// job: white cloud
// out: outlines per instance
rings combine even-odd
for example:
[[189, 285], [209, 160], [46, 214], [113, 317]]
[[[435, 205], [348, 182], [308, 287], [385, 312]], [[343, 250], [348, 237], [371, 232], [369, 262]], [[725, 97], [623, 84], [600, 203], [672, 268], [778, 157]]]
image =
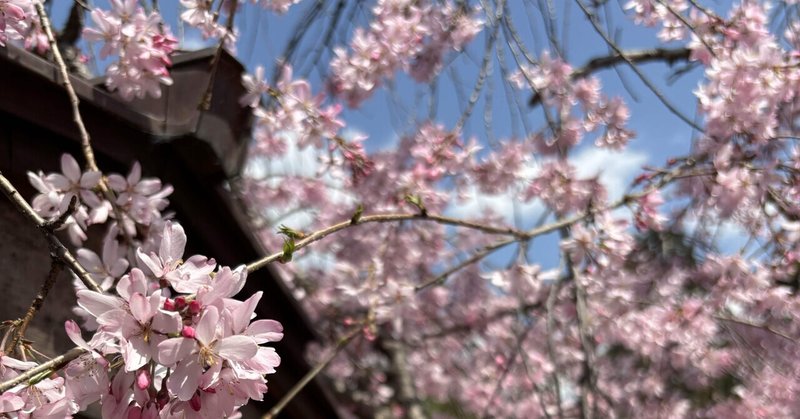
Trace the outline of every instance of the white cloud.
[[[570, 160], [577, 170], [579, 177], [584, 179], [599, 176], [600, 180], [608, 191], [610, 201], [621, 197], [626, 191], [631, 181], [648, 159], [648, 155], [644, 152], [633, 150], [627, 150], [620, 152], [611, 151], [594, 147], [590, 147], [577, 152]], [[450, 216], [462, 218], [468, 218], [477, 216], [487, 209], [501, 216], [508, 224], [513, 224], [515, 220], [515, 214], [527, 222], [519, 227], [528, 228], [545, 212], [545, 206], [537, 200], [527, 203], [521, 203], [513, 193], [494, 195], [479, 192], [477, 188], [473, 188], [467, 195], [467, 199], [461, 203], [452, 205], [446, 212]], [[530, 179], [536, 175], [540, 163], [532, 162], [521, 171], [525, 179]]]
[[592, 147], [583, 149], [570, 159], [577, 170], [579, 178], [588, 178], [600, 175], [600, 180], [608, 191], [609, 199], [614, 200], [618, 199], [625, 193], [633, 178], [647, 161], [648, 157], [646, 153], [629, 149], [621, 152], [616, 152]]

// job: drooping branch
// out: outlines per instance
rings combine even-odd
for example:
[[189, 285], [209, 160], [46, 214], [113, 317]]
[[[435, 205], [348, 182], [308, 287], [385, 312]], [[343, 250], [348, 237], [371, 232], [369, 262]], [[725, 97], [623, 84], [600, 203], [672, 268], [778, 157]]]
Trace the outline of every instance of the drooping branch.
[[[379, 214], [361, 216], [356, 219], [350, 219], [306, 235], [294, 244], [294, 250], [298, 250], [339, 231], [355, 226], [370, 223], [379, 223], [398, 222], [412, 220], [426, 220], [443, 224], [457, 226], [479, 230], [489, 234], [508, 235], [520, 238], [526, 238], [528, 233], [508, 227], [495, 227], [470, 221], [426, 213], [401, 214]], [[278, 252], [253, 262], [247, 265], [248, 272], [252, 272], [280, 259], [284, 256], [284, 252]]]
[[36, 314], [41, 308], [50, 291], [55, 283], [64, 266], [64, 262], [55, 257], [51, 257], [51, 267], [47, 276], [40, 289], [23, 318], [15, 322], [14, 336], [6, 349], [7, 353], [15, 351], [23, 338], [28, 326]]
[[[370, 223], [382, 223], [415, 220], [424, 220], [479, 230], [487, 233], [501, 235], [508, 235], [512, 237], [485, 247], [483, 251], [473, 256], [475, 262], [493, 251], [516, 242], [529, 240], [558, 230], [576, 223], [590, 216], [624, 206], [654, 191], [662, 188], [671, 182], [685, 170], [695, 166], [696, 159], [683, 159], [683, 163], [662, 174], [660, 180], [638, 192], [627, 194], [615, 202], [605, 206], [596, 206], [567, 217], [559, 219], [548, 224], [525, 231], [521, 231], [510, 227], [494, 227], [474, 222], [437, 215], [430, 214], [426, 212], [414, 214], [381, 214], [361, 216], [344, 221], [303, 236], [300, 240], [291, 243], [291, 251], [299, 250], [334, 233], [359, 225]], [[285, 250], [264, 257], [246, 265], [247, 271], [252, 272], [260, 269], [276, 261], [285, 261], [290, 260]], [[417, 289], [423, 288], [443, 282], [446, 277], [441, 276], [417, 286]]]
[[91, 144], [90, 136], [86, 128], [80, 112], [80, 101], [70, 80], [68, 70], [57, 43], [48, 17], [42, 3], [34, 2], [40, 21], [42, 27], [46, 35], [61, 79], [61, 83], [68, 95], [72, 111], [73, 121], [78, 129], [83, 153], [87, 161], [87, 169], [94, 171], [99, 171]]
[[264, 419], [272, 419], [278, 415], [293, 398], [297, 396], [302, 389], [325, 369], [346, 346], [363, 332], [365, 326], [361, 323], [339, 338], [336, 344], [322, 360], [288, 391], [280, 401], [261, 418]]
[[[57, 68], [60, 76], [62, 85], [66, 91], [69, 98], [73, 120], [78, 130], [81, 143], [82, 152], [86, 160], [86, 166], [88, 170], [100, 172], [91, 143], [91, 138], [87, 130], [80, 111], [80, 101], [74, 88], [70, 80], [68, 69], [62, 55], [48, 16], [41, 3], [34, 2], [41, 25], [46, 35]], [[113, 191], [109, 188], [105, 178], [101, 176], [98, 186], [105, 198], [111, 205], [115, 215], [121, 224], [123, 220], [122, 210], [120, 209]], [[132, 243], [132, 239], [126, 229], [122, 229], [123, 234], [129, 243]]]
[[100, 293], [104, 292], [67, 248], [63, 244], [53, 232], [52, 225], [38, 215], [22, 197], [7, 178], [0, 173], [0, 188], [3, 192], [21, 213], [29, 219], [45, 236], [51, 248], [51, 252], [68, 266], [73, 272], [83, 283], [87, 288]]
[[588, 9], [586, 5], [580, 0], [574, 0], [577, 4], [589, 21], [594, 30], [615, 53], [620, 56], [621, 60], [626, 63], [642, 82], [662, 103], [668, 110], [680, 119], [699, 132], [703, 132], [703, 129], [676, 107], [641, 70], [636, 63], [632, 61], [626, 54], [610, 37], [603, 29], [600, 25], [597, 15]]
[[[205, 93], [204, 94], [199, 105], [199, 110], [207, 111], [210, 109], [213, 92], [213, 88], [222, 54], [226, 42], [233, 33], [233, 25], [236, 12], [238, 8], [238, 0], [234, 0], [230, 5], [230, 13], [227, 20], [224, 34], [220, 38], [220, 40], [214, 55], [210, 64], [209, 78]], [[219, 9], [214, 16], [215, 23], [219, 16]], [[222, 9], [224, 2], [220, 1], [219, 6]]]

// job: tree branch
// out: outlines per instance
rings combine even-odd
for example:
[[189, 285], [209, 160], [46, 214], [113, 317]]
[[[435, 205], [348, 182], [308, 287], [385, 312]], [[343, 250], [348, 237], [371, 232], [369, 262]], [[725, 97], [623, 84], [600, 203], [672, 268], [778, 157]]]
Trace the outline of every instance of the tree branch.
[[[573, 71], [570, 77], [572, 80], [576, 80], [587, 77], [596, 72], [616, 66], [620, 64], [624, 64], [628, 61], [635, 64], [641, 64], [651, 62], [664, 62], [671, 66], [678, 62], [688, 61], [691, 51], [689, 48], [679, 47], [681, 48], [660, 48], [640, 50], [625, 51], [621, 53], [617, 52], [610, 55], [600, 56], [591, 59], [583, 66]], [[541, 95], [535, 94], [530, 99], [529, 106], [533, 107], [541, 103]]]
[[339, 339], [336, 345], [324, 359], [320, 362], [311, 370], [297, 383], [284, 396], [268, 413], [262, 416], [262, 419], [272, 419], [279, 414], [286, 405], [310, 382], [326, 368], [339, 353], [354, 339], [362, 333], [364, 325], [360, 324], [341, 337]]
[[[83, 154], [86, 160], [86, 166], [88, 170], [101, 172], [97, 164], [91, 144], [91, 140], [80, 112], [80, 101], [70, 80], [67, 66], [62, 56], [51, 25], [45, 10], [41, 3], [34, 2], [35, 7], [40, 19], [40, 23], [45, 32], [52, 53], [61, 78], [61, 83], [66, 91], [69, 98], [73, 120], [78, 130]], [[98, 186], [104, 196], [109, 202], [119, 223], [123, 223], [123, 217], [122, 212], [118, 205], [114, 193], [108, 186], [104, 177], [101, 177]], [[120, 229], [129, 243], [132, 243], [132, 239], [125, 228]]]
[[47, 371], [55, 371], [63, 367], [73, 360], [87, 352], [87, 350], [79, 347], [75, 347], [67, 352], [37, 366], [28, 370], [14, 378], [10, 380], [0, 383], [0, 394]]
[[86, 128], [79, 109], [80, 101], [70, 81], [69, 75], [66, 64], [62, 56], [58, 46], [48, 17], [42, 4], [38, 2], [34, 2], [35, 7], [40, 19], [40, 22], [48, 40], [61, 79], [61, 83], [67, 92], [71, 106], [72, 111], [73, 121], [78, 129], [83, 153], [87, 161], [88, 170], [99, 171], [91, 144], [90, 136]]
[[51, 260], [51, 267], [47, 277], [23, 318], [16, 321], [14, 325], [15, 328], [13, 338], [10, 344], [7, 346], [6, 351], [8, 353], [15, 351], [22, 340], [29, 324], [36, 314], [41, 308], [48, 294], [62, 270], [65, 264], [58, 258], [52, 255]]
[[[510, 235], [520, 239], [526, 238], [529, 233], [509, 227], [495, 227], [475, 222], [438, 215], [413, 213], [381, 214], [360, 216], [355, 223], [350, 219], [306, 235], [294, 244], [294, 250], [298, 250], [339, 231], [355, 226], [370, 223], [378, 223], [397, 222], [411, 220], [425, 220], [443, 224], [457, 226], [479, 230], [489, 234], [504, 235]], [[253, 262], [247, 265], [248, 272], [252, 272], [282, 258], [285, 252], [278, 252]], [[512, 243], [516, 240], [511, 240], [507, 243]]]
[[88, 288], [97, 292], [103, 293], [103, 291], [95, 281], [90, 276], [77, 260], [58, 238], [51, 229], [51, 225], [45, 220], [40, 217], [21, 196], [6, 177], [0, 172], [0, 188], [22, 214], [28, 218], [45, 236], [51, 248], [51, 252], [68, 266], [83, 283]]
[[[474, 222], [425, 213], [421, 214], [378, 214], [359, 217], [355, 223], [350, 219], [303, 236], [299, 241], [292, 243], [291, 251], [296, 251], [339, 231], [362, 224], [394, 222], [412, 220], [426, 220], [444, 224], [476, 229], [487, 233], [501, 235], [509, 235], [513, 237], [488, 246], [468, 260], [475, 261], [481, 259], [493, 251], [518, 241], [528, 240], [552, 232], [580, 221], [589, 216], [605, 211], [616, 209], [665, 186], [681, 174], [683, 169], [693, 167], [696, 163], [695, 158], [686, 158], [682, 164], [664, 173], [660, 180], [638, 192], [626, 194], [617, 201], [605, 206], [593, 207], [569, 217], [565, 217], [546, 225], [523, 231], [508, 227], [494, 227]], [[246, 265], [248, 272], [253, 272], [266, 266], [276, 261], [288, 261], [285, 250], [264, 257]], [[436, 278], [417, 286], [418, 290], [438, 283], [442, 283], [448, 274], [443, 274]]]
[[639, 68], [609, 36], [600, 26], [597, 15], [590, 11], [584, 3], [580, 0], [574, 0], [587, 18], [594, 29], [606, 43], [624, 61], [646, 86], [662, 103], [667, 109], [680, 119], [699, 132], [704, 130], [691, 119], [685, 115], [674, 105], [667, 98]]

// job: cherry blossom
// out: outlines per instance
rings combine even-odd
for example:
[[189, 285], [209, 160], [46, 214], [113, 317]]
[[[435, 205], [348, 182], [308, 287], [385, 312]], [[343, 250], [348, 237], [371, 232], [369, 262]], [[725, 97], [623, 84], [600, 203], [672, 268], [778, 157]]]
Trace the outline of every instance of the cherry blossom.
[[[280, 264], [275, 270], [321, 339], [307, 348], [308, 361], [322, 364], [329, 389], [342, 411], [357, 417], [469, 416], [488, 417], [792, 417], [798, 406], [800, 222], [800, 154], [797, 143], [800, 26], [795, 21], [797, 2], [743, 0], [730, 6], [691, 1], [630, 0], [619, 5], [645, 43], [650, 30], [654, 50], [620, 52], [631, 40], [607, 36], [608, 53], [577, 63], [556, 33], [575, 20], [558, 1], [542, 13], [543, 41], [527, 45], [506, 2], [379, 0], [353, 12], [353, 28], [331, 38], [333, 49], [320, 51], [319, 78], [290, 56], [242, 74], [241, 107], [252, 113], [253, 129], [247, 150], [250, 165], [230, 185], [249, 207], [257, 234]], [[79, 249], [74, 254], [103, 292], [76, 283], [78, 323], [66, 322], [67, 335], [85, 352], [59, 372], [20, 384], [0, 395], [0, 412], [10, 417], [69, 416], [100, 402], [103, 417], [191, 418], [236, 416], [240, 407], [267, 392], [266, 374], [281, 373], [279, 353], [269, 345], [292, 333], [275, 320], [254, 318], [263, 292], [239, 298], [249, 274], [247, 266], [221, 266], [209, 255], [184, 255], [189, 237], [167, 208], [172, 187], [146, 176], [138, 163], [125, 175], [82, 170], [74, 158], [64, 155], [59, 174], [31, 173], [33, 211], [48, 222], [62, 222]], [[176, 42], [159, 14], [132, 0], [112, 0], [107, 11], [93, 7], [82, 39], [100, 44], [108, 88], [127, 100], [161, 95]], [[603, 71], [615, 65], [639, 68], [654, 56], [681, 77], [693, 77], [692, 106], [687, 111], [645, 81], [646, 90], [693, 129], [680, 154], [655, 157], [625, 181], [609, 182], [606, 166], [594, 171], [584, 158], [606, 152], [616, 164], [656, 140], [631, 129], [641, 112], [657, 112], [634, 104]], [[486, 65], [478, 71], [473, 100], [453, 116], [432, 100], [428, 113], [412, 108], [387, 147], [356, 131], [351, 108], [363, 107], [381, 89], [420, 85], [421, 98], [439, 98], [449, 70], [476, 57], [470, 41], [486, 45]], [[180, 20], [233, 51], [238, 35], [236, 14], [255, 6], [285, 14], [299, 0], [242, 2], [181, 0]], [[46, 44], [31, 0], [0, 0], [0, 41], [38, 49]], [[512, 135], [493, 125], [489, 84], [501, 85], [509, 101], [521, 101]], [[578, 1], [576, 14], [603, 35], [614, 15], [594, 2]], [[0, 354], [0, 379], [9, 380], [36, 366], [24, 354]], [[106, 224], [101, 248], [89, 248], [89, 226]], [[294, 153], [310, 157], [313, 168], [285, 169]], [[482, 124], [474, 124], [473, 105], [484, 110]], [[657, 57], [677, 49], [681, 58]]]

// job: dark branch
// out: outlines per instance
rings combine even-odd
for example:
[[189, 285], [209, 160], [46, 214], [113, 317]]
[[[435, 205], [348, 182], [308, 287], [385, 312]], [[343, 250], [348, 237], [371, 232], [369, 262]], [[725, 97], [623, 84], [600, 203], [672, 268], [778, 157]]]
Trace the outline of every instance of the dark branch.
[[[610, 55], [596, 57], [591, 59], [583, 66], [572, 72], [571, 79], [575, 80], [587, 77], [595, 72], [613, 67], [617, 65], [626, 63], [626, 59], [632, 63], [639, 64], [651, 62], [663, 62], [671, 66], [679, 62], [684, 62], [689, 60], [691, 49], [680, 47], [682, 48], [659, 48], [626, 52], [622, 54], [615, 53]], [[541, 102], [541, 96], [535, 93], [531, 98], [529, 104], [532, 108]]]

